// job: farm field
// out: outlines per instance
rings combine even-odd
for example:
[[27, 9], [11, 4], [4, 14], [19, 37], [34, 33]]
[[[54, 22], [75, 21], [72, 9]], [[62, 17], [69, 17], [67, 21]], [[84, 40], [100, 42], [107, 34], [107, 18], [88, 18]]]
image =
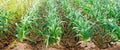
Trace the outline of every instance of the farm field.
[[120, 50], [120, 0], [0, 0], [0, 50]]

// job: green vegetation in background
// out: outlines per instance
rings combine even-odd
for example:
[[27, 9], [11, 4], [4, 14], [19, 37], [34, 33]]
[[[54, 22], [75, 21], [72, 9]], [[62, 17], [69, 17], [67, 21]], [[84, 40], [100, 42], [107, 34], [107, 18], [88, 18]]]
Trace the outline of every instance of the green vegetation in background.
[[[108, 29], [109, 28], [112, 28], [107, 30], [111, 30], [109, 31], [114, 34], [118, 34], [119, 31], [118, 30], [120, 26], [118, 26], [117, 22], [119, 21], [120, 17], [120, 10], [119, 12], [120, 8], [120, 5], [119, 7], [120, 3], [119, 2], [120, 0], [85, 0], [83, 1], [82, 1], [78, 4], [81, 4], [78, 6], [81, 6], [81, 10], [83, 13], [84, 14], [85, 14], [89, 17], [87, 18], [91, 18], [89, 19], [94, 22], [97, 21], [100, 23], [102, 23], [104, 25], [109, 25]], [[101, 27], [104, 28], [104, 26]], [[117, 26], [117, 30], [116, 28]], [[119, 38], [119, 35], [118, 36]]]
[[[32, 1], [32, 0], [0, 0], [0, 32], [1, 34], [6, 32], [6, 33], [14, 33], [14, 31], [13, 30], [15, 30], [15, 28], [14, 28], [15, 26], [14, 26], [16, 22], [18, 22], [21, 16], [24, 15], [28, 7], [29, 8]], [[10, 30], [10, 29], [12, 29]], [[12, 31], [11, 30], [12, 30]]]
[[21, 15], [25, 14], [25, 13], [28, 7], [29, 8], [30, 7], [32, 0], [0, 0], [0, 8], [4, 9], [10, 13], [12, 14], [8, 17], [13, 20], [16, 18], [20, 18]]

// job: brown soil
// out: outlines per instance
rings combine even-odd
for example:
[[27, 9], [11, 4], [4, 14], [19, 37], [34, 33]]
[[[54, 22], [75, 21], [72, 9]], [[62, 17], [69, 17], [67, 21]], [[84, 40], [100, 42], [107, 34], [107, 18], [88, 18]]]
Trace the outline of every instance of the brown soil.
[[60, 44], [59, 45], [55, 45], [47, 47], [48, 48], [42, 47], [44, 46], [42, 42], [42, 38], [38, 38], [36, 41], [36, 43], [32, 43], [28, 41], [20, 42], [15, 38], [13, 37], [15, 36], [10, 35], [6, 35], [9, 37], [6, 38], [1, 36], [0, 39], [1, 40], [0, 43], [0, 50], [120, 50], [120, 42], [113, 43], [113, 45], [105, 49], [99, 49], [94, 43], [90, 42], [89, 42], [85, 44], [81, 42], [79, 45], [75, 45], [78, 43], [76, 41], [72, 40], [72, 37], [67, 38], [69, 37], [63, 37]]
[[0, 50], [4, 50], [4, 48], [5, 48], [9, 45], [10, 45], [11, 42], [15, 39], [13, 35], [4, 33], [4, 35], [3, 33], [1, 37], [0, 35]]
[[[10, 49], [4, 49], [7, 50], [100, 50], [99, 48], [94, 45], [94, 43], [90, 43], [90, 42], [86, 44], [88, 45], [83, 44], [83, 43], [78, 46], [77, 45], [77, 49], [76, 47], [71, 48], [73, 47], [69, 48], [66, 48], [66, 46], [61, 45], [51, 46], [47, 47], [49, 48], [42, 48], [42, 45], [39, 43], [35, 44], [37, 45], [30, 44], [30, 43], [26, 41], [26, 42], [21, 43], [19, 42], [15, 45], [17, 46], [11, 49], [8, 47]], [[113, 46], [106, 49], [101, 49], [102, 50], [120, 50], [119, 46], [120, 48], [120, 42], [117, 42], [116, 45]], [[12, 46], [11, 44], [10, 46]]]

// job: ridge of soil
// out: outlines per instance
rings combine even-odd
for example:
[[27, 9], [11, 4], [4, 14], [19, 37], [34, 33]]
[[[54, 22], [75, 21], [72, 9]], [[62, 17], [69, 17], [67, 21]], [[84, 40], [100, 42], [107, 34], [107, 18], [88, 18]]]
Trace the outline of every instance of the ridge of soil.
[[67, 37], [63, 37], [59, 45], [55, 45], [47, 47], [48, 48], [43, 47], [42, 39], [40, 38], [37, 39], [35, 44], [32, 43], [28, 41], [21, 42], [17, 41], [19, 40], [14, 37], [15, 36], [8, 35], [9, 38], [6, 38], [0, 37], [1, 42], [0, 40], [0, 50], [120, 50], [120, 42], [117, 42], [113, 44], [114, 45], [105, 49], [100, 49], [92, 42], [88, 42], [87, 44], [81, 43], [80, 45], [76, 46], [75, 47], [76, 43], [75, 41], [71, 39], [73, 37], [69, 38]]

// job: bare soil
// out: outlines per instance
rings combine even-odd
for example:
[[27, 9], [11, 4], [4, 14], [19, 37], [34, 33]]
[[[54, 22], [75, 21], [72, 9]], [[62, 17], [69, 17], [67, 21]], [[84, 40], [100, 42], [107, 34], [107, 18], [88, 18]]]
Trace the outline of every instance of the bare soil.
[[1, 35], [0, 40], [0, 50], [120, 50], [120, 42], [111, 43], [113, 44], [113, 45], [105, 49], [100, 49], [92, 42], [88, 42], [85, 44], [81, 42], [79, 45], [75, 45], [78, 43], [74, 40], [71, 39], [74, 37], [66, 37], [68, 36], [63, 37], [60, 44], [59, 45], [55, 45], [47, 47], [48, 48], [43, 47], [44, 45], [42, 42], [42, 38], [39, 37], [36, 41], [36, 43], [32, 43], [28, 41], [20, 42], [19, 42], [17, 38], [16, 38], [12, 35], [7, 35], [7, 37], [2, 37]]
[[[80, 45], [76, 47], [66, 48], [66, 46], [60, 45], [50, 46], [47, 48], [43, 48], [41, 44], [39, 43], [35, 45], [31, 44], [28, 42], [22, 42], [24, 43], [18, 42], [15, 47], [11, 49], [12, 48], [8, 47], [10, 49], [4, 49], [7, 50], [120, 50], [120, 42], [117, 42], [116, 45], [113, 46], [105, 49], [100, 49], [93, 44], [95, 43], [89, 43], [91, 42], [87, 43], [87, 45], [83, 44], [80, 44]], [[10, 46], [12, 46], [11, 44]]]

